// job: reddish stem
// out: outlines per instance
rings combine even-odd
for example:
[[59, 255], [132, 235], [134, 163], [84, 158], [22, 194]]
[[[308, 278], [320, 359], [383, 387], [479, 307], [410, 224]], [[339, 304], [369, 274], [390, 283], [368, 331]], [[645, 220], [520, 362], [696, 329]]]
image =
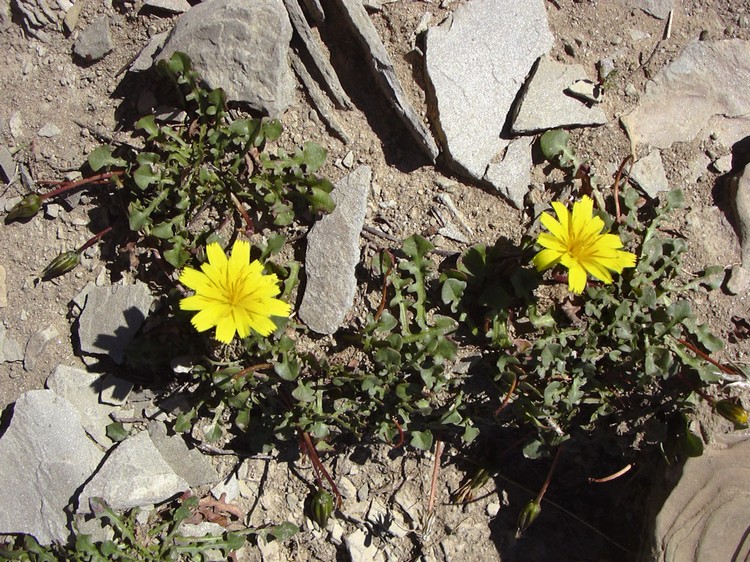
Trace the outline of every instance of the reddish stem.
[[111, 231], [112, 227], [110, 226], [98, 233], [81, 246], [77, 251], [78, 254], [82, 254], [83, 252], [94, 244], [100, 239]]
[[309, 433], [301, 431], [301, 435], [303, 439], [308, 455], [315, 470], [317, 483], [320, 487], [320, 474], [322, 474], [328, 482], [332, 489], [336, 497], [336, 504], [339, 509], [342, 503], [342, 497], [335, 483], [320, 460]]
[[73, 182], [63, 182], [58, 188], [39, 196], [42, 201], [61, 194], [72, 189], [85, 185], [102, 182], [111, 178], [123, 175], [125, 173], [124, 169], [119, 171], [108, 172], [92, 176]]
[[542, 499], [546, 492], [551, 481], [552, 476], [555, 469], [561, 453], [564, 447], [559, 446], [556, 453], [551, 466], [548, 472], [546, 479], [535, 500], [537, 504], [541, 503]]

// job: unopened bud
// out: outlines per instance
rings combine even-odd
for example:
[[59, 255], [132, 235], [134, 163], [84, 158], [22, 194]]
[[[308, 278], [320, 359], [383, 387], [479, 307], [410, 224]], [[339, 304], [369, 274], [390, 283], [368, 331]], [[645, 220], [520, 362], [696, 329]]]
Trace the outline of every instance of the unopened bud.
[[541, 512], [541, 506], [538, 500], [533, 500], [525, 505], [519, 516], [517, 527], [517, 535], [520, 536], [535, 520]]
[[748, 428], [748, 412], [740, 405], [728, 399], [723, 399], [715, 402], [714, 407], [717, 413], [734, 424], [738, 428]]
[[321, 529], [324, 528], [333, 510], [333, 498], [331, 494], [325, 490], [319, 488], [312, 496], [310, 500], [310, 512], [311, 518]]
[[33, 193], [26, 196], [18, 203], [13, 207], [6, 217], [6, 221], [10, 221], [21, 218], [27, 218], [32, 217], [38, 213], [41, 208], [42, 199], [39, 195]]
[[40, 276], [43, 279], [50, 279], [64, 274], [75, 268], [80, 263], [80, 256], [78, 252], [74, 251], [68, 251], [60, 254], [49, 263]]

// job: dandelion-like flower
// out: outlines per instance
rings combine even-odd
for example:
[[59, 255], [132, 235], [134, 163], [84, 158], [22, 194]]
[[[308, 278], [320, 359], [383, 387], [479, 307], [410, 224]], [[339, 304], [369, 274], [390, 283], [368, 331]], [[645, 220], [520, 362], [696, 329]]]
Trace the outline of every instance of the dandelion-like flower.
[[199, 312], [190, 320], [199, 333], [216, 327], [215, 336], [221, 343], [229, 344], [237, 333], [241, 339], [247, 337], [251, 329], [265, 337], [277, 328], [270, 316], [288, 317], [292, 311], [289, 304], [275, 297], [280, 293], [277, 276], [263, 274], [263, 266], [256, 260], [250, 263], [250, 244], [240, 239], [234, 243], [229, 259], [218, 243], [211, 243], [206, 248], [208, 261], [201, 265], [202, 272], [186, 266], [179, 278], [181, 283], [195, 291], [194, 295], [184, 298], [180, 302], [180, 309]]
[[630, 252], [619, 250], [624, 246], [618, 235], [602, 232], [605, 226], [601, 218], [593, 215], [593, 200], [585, 195], [581, 200], [574, 203], [572, 213], [565, 206], [558, 202], [551, 203], [558, 219], [547, 213], [542, 214], [541, 221], [548, 231], [540, 234], [537, 241], [543, 248], [532, 260], [539, 272], [559, 264], [569, 269], [568, 281], [569, 289], [576, 294], [582, 293], [585, 287], [588, 274], [609, 285], [613, 281], [610, 271], [621, 273], [625, 267], [635, 267], [636, 255]]

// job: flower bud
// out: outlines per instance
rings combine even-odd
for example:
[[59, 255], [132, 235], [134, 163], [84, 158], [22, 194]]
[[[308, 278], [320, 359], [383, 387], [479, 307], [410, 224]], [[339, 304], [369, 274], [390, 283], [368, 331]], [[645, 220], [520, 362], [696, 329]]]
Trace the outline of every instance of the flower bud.
[[333, 510], [333, 497], [327, 490], [319, 489], [311, 495], [309, 507], [311, 518], [321, 529], [324, 528]]
[[735, 424], [734, 425], [738, 428], [748, 428], [748, 412], [740, 405], [728, 399], [723, 399], [715, 402], [714, 406], [716, 413]]
[[538, 500], [533, 500], [525, 505], [519, 516], [517, 527], [517, 536], [520, 536], [535, 520], [541, 512], [541, 506]]
[[39, 195], [33, 193], [26, 196], [18, 203], [13, 207], [6, 217], [6, 221], [11, 221], [20, 218], [27, 218], [32, 217], [38, 213], [41, 208], [42, 199]]
[[75, 268], [80, 263], [80, 256], [78, 252], [74, 251], [68, 251], [60, 254], [47, 265], [40, 277], [43, 279], [50, 279], [64, 274]]

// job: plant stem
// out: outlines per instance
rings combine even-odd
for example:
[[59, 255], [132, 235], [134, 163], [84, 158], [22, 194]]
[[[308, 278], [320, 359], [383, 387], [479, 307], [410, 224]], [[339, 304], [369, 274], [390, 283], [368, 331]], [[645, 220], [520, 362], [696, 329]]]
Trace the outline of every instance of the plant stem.
[[318, 457], [317, 451], [308, 432], [300, 431], [302, 437], [311, 462], [316, 473], [316, 477], [319, 487], [321, 483], [319, 474], [323, 475], [330, 485], [336, 497], [337, 506], [339, 509], [342, 503], [342, 498], [337, 486]]
[[111, 231], [113, 227], [109, 226], [92, 237], [80, 247], [77, 251], [78, 254], [81, 254], [87, 249], [96, 243], [100, 239]]
[[443, 442], [438, 439], [435, 444], [435, 457], [433, 466], [433, 470], [431, 482], [429, 499], [427, 513], [429, 514], [433, 513], [439, 471], [440, 467], [440, 461], [443, 450]]
[[48, 192], [39, 196], [42, 201], [61, 194], [73, 189], [86, 185], [101, 182], [109, 179], [112, 177], [117, 177], [122, 175], [126, 172], [123, 170], [116, 171], [99, 174], [73, 182], [64, 182], [58, 188]]
[[549, 486], [550, 482], [558, 461], [563, 448], [562, 446], [559, 446], [549, 470], [545, 481], [536, 498], [536, 503], [540, 504]]

